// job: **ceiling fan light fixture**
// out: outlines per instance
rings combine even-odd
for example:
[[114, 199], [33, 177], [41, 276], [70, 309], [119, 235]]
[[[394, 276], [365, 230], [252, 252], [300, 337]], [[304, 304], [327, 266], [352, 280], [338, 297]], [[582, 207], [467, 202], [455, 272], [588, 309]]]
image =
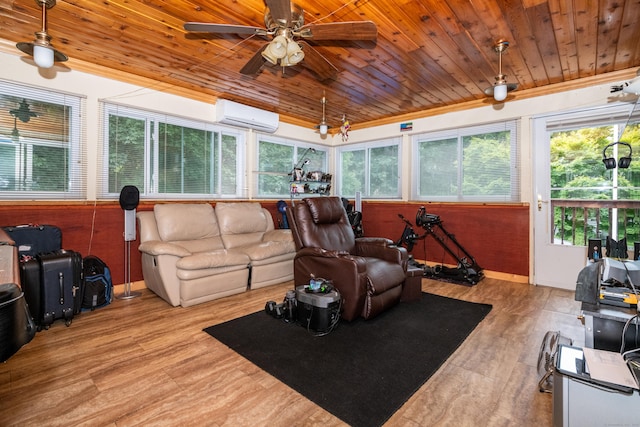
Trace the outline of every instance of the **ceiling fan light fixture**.
[[497, 101], [504, 101], [506, 98], [508, 93], [516, 89], [517, 85], [512, 83], [508, 84], [506, 80], [506, 76], [502, 72], [502, 54], [509, 46], [509, 42], [504, 40], [499, 40], [494, 47], [494, 49], [499, 55], [499, 74], [495, 77], [496, 81], [494, 85], [484, 90], [484, 93], [488, 96], [492, 96]]
[[287, 48], [287, 53], [286, 57], [287, 59], [288, 65], [293, 65], [297, 64], [302, 61], [304, 57], [304, 53], [298, 43], [294, 41], [289, 41]]
[[16, 44], [17, 48], [24, 53], [33, 57], [37, 66], [43, 68], [51, 68], [55, 61], [62, 62], [67, 61], [68, 57], [61, 52], [54, 49], [50, 42], [51, 38], [46, 31], [46, 10], [55, 6], [57, 0], [36, 0], [36, 4], [42, 7], [42, 30], [35, 33], [36, 39], [32, 42], [20, 42]]
[[281, 36], [276, 36], [266, 49], [270, 51], [272, 56], [278, 59], [284, 58], [287, 54], [287, 49], [288, 41], [286, 37], [279, 35]]

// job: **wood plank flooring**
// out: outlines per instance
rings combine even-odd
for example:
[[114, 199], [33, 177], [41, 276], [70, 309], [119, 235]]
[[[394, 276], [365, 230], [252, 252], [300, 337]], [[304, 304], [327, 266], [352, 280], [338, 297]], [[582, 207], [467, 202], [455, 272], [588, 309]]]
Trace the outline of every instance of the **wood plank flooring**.
[[[109, 307], [77, 316], [69, 328], [59, 320], [48, 330], [39, 332], [32, 341], [0, 367], [0, 426], [13, 426], [343, 426], [341, 421], [250, 363], [202, 331], [206, 327], [263, 309], [267, 300], [283, 300], [285, 292], [293, 286], [291, 282], [248, 292], [188, 308], [172, 307], [146, 289], [141, 297], [130, 300], [115, 300]], [[493, 304], [493, 310], [445, 364], [405, 404], [385, 426], [552, 426], [552, 395], [538, 392], [537, 354], [546, 330], [559, 330], [579, 345], [584, 345], [584, 329], [577, 318], [580, 305], [573, 299], [573, 292], [487, 278], [474, 287], [470, 287], [423, 279], [423, 291], [465, 300]]]

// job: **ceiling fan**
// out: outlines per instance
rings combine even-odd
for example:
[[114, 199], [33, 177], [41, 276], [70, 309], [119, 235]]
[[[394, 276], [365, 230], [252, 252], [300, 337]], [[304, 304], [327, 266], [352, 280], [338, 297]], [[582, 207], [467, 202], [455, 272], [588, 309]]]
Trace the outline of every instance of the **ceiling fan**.
[[342, 40], [353, 41], [375, 41], [377, 36], [377, 29], [375, 23], [370, 21], [355, 21], [332, 23], [304, 24], [304, 12], [301, 7], [289, 0], [265, 0], [266, 6], [264, 16], [265, 27], [209, 23], [190, 22], [184, 23], [184, 29], [189, 32], [200, 32], [224, 34], [253, 35], [271, 38], [271, 41], [262, 46], [244, 66], [239, 72], [246, 75], [256, 75], [265, 63], [286, 67], [298, 64], [304, 59], [303, 65], [316, 74], [319, 80], [335, 79], [339, 70], [306, 41]]

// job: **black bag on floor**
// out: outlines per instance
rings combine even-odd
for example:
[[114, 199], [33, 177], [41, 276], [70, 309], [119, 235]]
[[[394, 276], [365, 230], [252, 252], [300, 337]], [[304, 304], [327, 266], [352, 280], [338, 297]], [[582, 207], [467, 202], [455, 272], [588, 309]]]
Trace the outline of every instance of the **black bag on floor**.
[[112, 302], [113, 286], [110, 271], [107, 265], [98, 256], [89, 255], [83, 259], [84, 283], [84, 293], [82, 307], [82, 311], [94, 310], [106, 306]]
[[59, 227], [51, 225], [21, 225], [17, 226], [3, 227], [7, 234], [15, 241], [15, 245], [18, 249], [19, 258], [22, 260], [30, 259], [41, 253], [48, 253], [58, 251], [62, 248], [62, 233]]
[[0, 362], [5, 362], [23, 346], [32, 340], [36, 332], [36, 328], [24, 298], [24, 294], [18, 285], [12, 283], [0, 285]]

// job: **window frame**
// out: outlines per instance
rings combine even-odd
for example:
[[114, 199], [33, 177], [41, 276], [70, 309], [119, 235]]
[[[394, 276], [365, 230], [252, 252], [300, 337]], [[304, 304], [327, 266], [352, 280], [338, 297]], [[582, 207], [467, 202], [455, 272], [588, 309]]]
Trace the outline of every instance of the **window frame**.
[[[276, 199], [291, 198], [290, 185], [293, 170], [307, 153], [310, 149], [325, 153], [324, 161], [321, 170], [324, 172], [329, 172], [330, 156], [331, 154], [330, 147], [312, 143], [305, 141], [279, 137], [261, 133], [256, 134], [255, 154], [256, 162], [256, 177], [253, 188], [255, 196], [261, 199]], [[291, 165], [287, 171], [261, 171], [260, 146], [262, 142], [292, 147]], [[265, 194], [261, 193], [260, 182], [261, 175], [273, 175], [281, 173], [287, 184], [287, 190], [286, 194]], [[334, 184], [335, 176], [330, 184]], [[308, 173], [311, 170], [305, 169]]]
[[[109, 192], [109, 116], [114, 115], [144, 121], [145, 131], [144, 139], [143, 170], [143, 188], [139, 189], [141, 199], [185, 200], [220, 199], [233, 199], [242, 198], [245, 184], [246, 132], [214, 123], [136, 107], [126, 106], [110, 102], [101, 102], [102, 115], [101, 149], [103, 161], [100, 167], [100, 172], [99, 196], [105, 198], [118, 197], [119, 192]], [[211, 141], [211, 154], [215, 159], [214, 147], [217, 151], [218, 159], [216, 165], [210, 164], [213, 175], [213, 191], [206, 193], [168, 193], [159, 191], [159, 179], [158, 175], [160, 171], [159, 156], [159, 135], [163, 125], [170, 125], [199, 130], [210, 133], [213, 139], [217, 133], [217, 142]], [[222, 178], [223, 160], [221, 154], [224, 136], [230, 136], [236, 139], [235, 184], [235, 194], [222, 193], [223, 182]]]
[[[65, 150], [68, 169], [66, 179], [68, 188], [64, 190], [13, 190], [0, 192], [0, 200], [28, 199], [33, 200], [55, 200], [86, 199], [87, 193], [87, 172], [86, 163], [87, 155], [85, 115], [86, 107], [86, 97], [66, 92], [24, 85], [0, 79], [0, 91], [3, 95], [63, 106], [68, 109], [68, 134], [64, 135], [53, 133], [66, 139], [58, 141], [40, 139], [33, 137], [19, 142], [19, 146], [10, 138], [0, 138], [0, 144], [6, 147], [15, 147], [17, 160], [22, 164], [22, 159], [31, 163], [24, 172], [19, 170], [20, 165], [15, 163], [15, 178], [22, 173], [26, 176], [33, 176], [33, 158], [34, 147], [53, 147]], [[17, 120], [16, 129], [22, 123]]]
[[[519, 150], [520, 128], [520, 121], [516, 119], [503, 121], [422, 133], [412, 135], [412, 163], [411, 196], [413, 200], [422, 201], [451, 202], [486, 202], [505, 203], [520, 202], [521, 192], [520, 159]], [[463, 181], [464, 177], [464, 152], [463, 141], [465, 137], [499, 132], [508, 130], [510, 134], [510, 160], [509, 164], [510, 180], [510, 189], [508, 197], [504, 195], [464, 195]], [[456, 138], [458, 142], [457, 147], [457, 186], [458, 190], [456, 195], [448, 196], [420, 195], [420, 175], [421, 171], [420, 156], [420, 144]]]
[[[367, 141], [361, 143], [344, 145], [336, 148], [337, 152], [337, 167], [336, 190], [342, 197], [353, 198], [357, 194], [345, 194], [343, 190], [343, 164], [344, 154], [348, 152], [361, 151], [365, 152], [364, 188], [360, 192], [360, 198], [365, 199], [396, 200], [402, 198], [402, 179], [401, 172], [402, 168], [403, 148], [402, 142], [400, 137], [395, 137], [377, 140]], [[397, 191], [395, 195], [379, 196], [372, 196], [371, 179], [371, 174], [376, 172], [374, 170], [374, 165], [371, 164], [372, 160], [371, 151], [380, 148], [391, 147], [397, 146], [397, 180], [396, 185]]]

